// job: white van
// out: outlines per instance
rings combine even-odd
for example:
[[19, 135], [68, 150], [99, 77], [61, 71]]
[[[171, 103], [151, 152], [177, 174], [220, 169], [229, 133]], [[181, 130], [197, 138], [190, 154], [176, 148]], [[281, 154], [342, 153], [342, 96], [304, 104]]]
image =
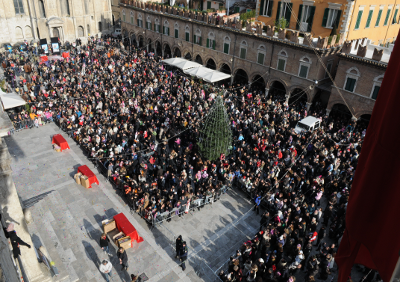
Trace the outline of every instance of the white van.
[[301, 120], [296, 124], [295, 131], [297, 133], [299, 133], [303, 131], [312, 131], [320, 127], [320, 121], [318, 118], [311, 116], [309, 116]]
[[117, 37], [121, 35], [121, 29], [120, 28], [116, 28], [114, 32], [112, 34], [113, 37]]

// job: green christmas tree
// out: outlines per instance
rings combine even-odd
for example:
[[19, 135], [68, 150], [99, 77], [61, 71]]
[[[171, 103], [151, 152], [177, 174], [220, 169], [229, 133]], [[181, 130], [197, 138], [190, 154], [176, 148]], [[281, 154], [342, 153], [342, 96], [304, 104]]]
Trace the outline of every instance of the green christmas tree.
[[214, 104], [211, 108], [209, 113], [206, 118], [203, 126], [200, 132], [199, 148], [201, 153], [203, 157], [209, 160], [213, 161], [220, 157], [222, 153], [223, 154], [228, 155], [232, 142], [232, 132], [230, 126], [229, 118], [223, 103], [222, 97], [218, 95]]

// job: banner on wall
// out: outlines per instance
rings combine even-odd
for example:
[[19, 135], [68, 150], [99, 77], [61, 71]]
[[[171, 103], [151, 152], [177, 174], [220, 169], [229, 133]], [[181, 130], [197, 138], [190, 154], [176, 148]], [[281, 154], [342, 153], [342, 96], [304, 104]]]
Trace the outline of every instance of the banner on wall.
[[60, 54], [60, 50], [59, 45], [58, 43], [52, 43], [52, 46], [53, 54], [58, 54], [58, 55]]

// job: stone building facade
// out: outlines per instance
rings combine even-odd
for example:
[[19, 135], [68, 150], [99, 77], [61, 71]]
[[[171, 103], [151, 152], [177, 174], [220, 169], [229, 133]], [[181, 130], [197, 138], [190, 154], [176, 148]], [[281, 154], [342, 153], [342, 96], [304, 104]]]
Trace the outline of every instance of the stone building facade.
[[[301, 39], [298, 32], [282, 30], [276, 32], [273, 27], [268, 27], [266, 32], [262, 30], [262, 25], [258, 24], [253, 25], [247, 24], [243, 29], [241, 24], [229, 19], [218, 23], [213, 15], [201, 14], [167, 6], [129, 0], [121, 0], [121, 13], [126, 16], [122, 22], [122, 32], [124, 37], [129, 39], [132, 44], [165, 57], [183, 57], [197, 62], [203, 65], [232, 75], [231, 84], [243, 81], [258, 85], [264, 89], [266, 93], [273, 89], [280, 89], [284, 92], [289, 103], [302, 99], [309, 106], [319, 98], [330, 112], [337, 105], [343, 104], [349, 107], [352, 118], [358, 118], [365, 114], [371, 114], [375, 100], [371, 97], [375, 81], [377, 86], [383, 77], [390, 54], [386, 56], [383, 62], [382, 55], [368, 58], [361, 50], [366, 50], [367, 40], [363, 39], [343, 43], [342, 38], [337, 45], [329, 46], [329, 38], [312, 38], [308, 33]], [[353, 92], [345, 91], [346, 72], [352, 67], [358, 68], [360, 80]], [[370, 46], [372, 50], [374, 54], [379, 52], [380, 46]], [[349, 45], [354, 46], [346, 51], [343, 47]]]
[[73, 41], [77, 38], [87, 38], [88, 35], [92, 35], [107, 31], [112, 26], [112, 17], [111, 0], [2, 0], [0, 6], [0, 28], [2, 31], [0, 34], [0, 43], [14, 43], [26, 40], [41, 39], [45, 38], [49, 41], [51, 37], [59, 37], [62, 42], [67, 41]]
[[365, 116], [365, 119], [369, 119], [373, 109], [377, 95], [384, 95], [383, 93], [379, 94], [380, 87], [388, 64], [382, 61], [358, 56], [343, 52], [337, 56], [340, 58], [335, 80], [336, 87], [332, 87], [332, 88], [327, 107], [327, 111], [330, 112], [334, 106], [340, 105], [344, 108], [347, 107], [351, 114], [357, 118]]
[[288, 33], [284, 30], [279, 33], [278, 37], [262, 35], [262, 30], [255, 31], [249, 26], [246, 31], [238, 28], [234, 28], [231, 22], [224, 25], [216, 25], [214, 17], [191, 14], [182, 10], [154, 4], [131, 1], [121, 1], [121, 13], [125, 15], [125, 21], [122, 21], [122, 32], [125, 37], [129, 37], [132, 43], [164, 57], [172, 56], [184, 57], [198, 62], [206, 66], [232, 75], [231, 84], [241, 80], [256, 83], [263, 87], [267, 93], [272, 88], [282, 89], [289, 100], [294, 93], [303, 99], [311, 106], [316, 90], [316, 85], [320, 82], [326, 80], [325, 71], [316, 54], [317, 53], [326, 64], [329, 60], [337, 61], [336, 53], [341, 49], [337, 47], [326, 48], [327, 44], [325, 39], [317, 40], [310, 38], [319, 48], [305, 44], [303, 40], [298, 38], [296, 33]]

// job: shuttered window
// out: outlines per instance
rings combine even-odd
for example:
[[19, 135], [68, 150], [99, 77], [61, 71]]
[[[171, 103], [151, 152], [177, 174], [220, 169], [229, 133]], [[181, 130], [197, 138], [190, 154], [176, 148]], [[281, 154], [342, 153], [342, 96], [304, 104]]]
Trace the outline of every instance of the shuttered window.
[[246, 59], [246, 48], [240, 48], [240, 58], [242, 59]]
[[366, 26], [366, 28], [369, 28], [370, 26], [371, 21], [373, 14], [373, 10], [370, 10], [368, 16]]
[[352, 78], [347, 78], [345, 89], [346, 90], [350, 92], [354, 92], [355, 88], [355, 85], [357, 80]]
[[358, 14], [356, 22], [355, 29], [359, 29], [362, 17], [363, 12], [362, 10], [358, 12]]
[[283, 59], [278, 59], [278, 70], [283, 71], [285, 71], [285, 67], [286, 61]]
[[225, 54], [229, 54], [229, 43], [224, 43], [224, 50], [223, 50]]
[[264, 60], [265, 56], [264, 53], [258, 53], [257, 59], [257, 63], [262, 65], [264, 64]]
[[380, 23], [380, 21], [382, 14], [383, 10], [381, 8], [378, 13], [378, 16], [376, 22], [375, 27], [378, 27]]
[[388, 9], [384, 23], [384, 27], [385, 26], [388, 24], [389, 16], [390, 18], [391, 9]]

